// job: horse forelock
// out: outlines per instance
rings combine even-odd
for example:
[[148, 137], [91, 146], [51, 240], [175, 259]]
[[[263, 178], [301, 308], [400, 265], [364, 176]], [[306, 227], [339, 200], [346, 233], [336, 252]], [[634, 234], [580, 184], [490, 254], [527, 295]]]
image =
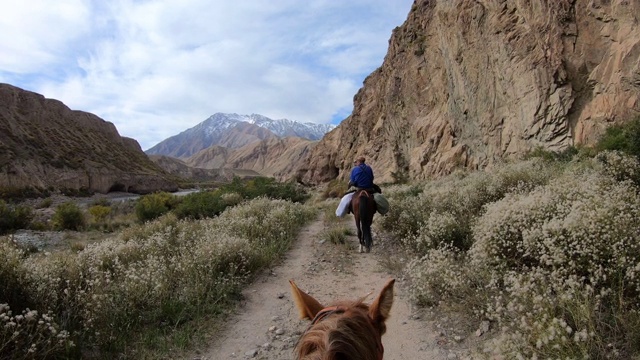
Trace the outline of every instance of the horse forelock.
[[334, 312], [316, 323], [311, 325], [299, 340], [296, 350], [299, 359], [310, 360], [357, 359], [379, 359], [382, 350], [381, 339], [382, 334], [379, 327], [374, 324], [368, 313], [368, 306], [360, 301], [338, 305], [339, 311]]

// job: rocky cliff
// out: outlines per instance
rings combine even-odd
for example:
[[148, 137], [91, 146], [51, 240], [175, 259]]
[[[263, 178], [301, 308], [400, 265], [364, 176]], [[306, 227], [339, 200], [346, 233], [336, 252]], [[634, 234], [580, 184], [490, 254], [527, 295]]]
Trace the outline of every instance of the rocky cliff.
[[364, 155], [375, 170], [378, 181], [392, 181], [397, 175], [420, 179], [441, 175], [460, 167], [475, 169], [486, 167], [502, 159], [515, 158], [537, 147], [559, 152], [572, 145], [592, 143], [608, 124], [628, 120], [640, 114], [640, 0], [416, 0], [405, 23], [393, 31], [384, 63], [368, 77], [354, 99], [354, 112], [318, 143], [298, 169], [297, 177], [304, 182], [317, 183], [348, 175], [353, 157]]
[[27, 188], [80, 189], [105, 193], [112, 190], [146, 193], [158, 190], [177, 190], [177, 187], [165, 171], [148, 159], [135, 139], [121, 137], [113, 124], [89, 113], [71, 110], [60, 101], [45, 98], [41, 95], [6, 84], [0, 84], [0, 188], [14, 191]]

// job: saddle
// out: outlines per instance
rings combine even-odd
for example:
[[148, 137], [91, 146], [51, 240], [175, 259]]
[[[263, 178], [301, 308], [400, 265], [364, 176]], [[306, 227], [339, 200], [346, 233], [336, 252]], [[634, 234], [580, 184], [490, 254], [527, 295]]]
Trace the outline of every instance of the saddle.
[[364, 188], [356, 187], [351, 190], [349, 190], [343, 194], [343, 196], [348, 194], [351, 193], [363, 190], [365, 190], [370, 194], [380, 193], [381, 195], [382, 191], [381, 189], [378, 185], [374, 184], [373, 185], [371, 188]]
[[[358, 192], [363, 190], [367, 192], [367, 194], [371, 196], [371, 198], [375, 200], [374, 194], [378, 193], [378, 191], [376, 191], [376, 186], [379, 190], [380, 189], [377, 185], [373, 185], [375, 186], [371, 188], [360, 188], [356, 187], [355, 189], [347, 191], [345, 195], [352, 193]], [[353, 213], [352, 205], [350, 201], [347, 210], [347, 214]]]
[[[356, 191], [366, 190], [369, 195], [372, 195], [376, 206], [376, 211], [382, 215], [386, 214], [389, 210], [389, 205], [388, 201], [382, 194], [381, 188], [378, 185], [374, 184], [372, 188], [355, 188], [346, 192], [343, 197], [351, 193], [358, 192]], [[346, 214], [353, 213], [353, 211], [351, 207], [351, 203], [349, 202], [346, 208]]]

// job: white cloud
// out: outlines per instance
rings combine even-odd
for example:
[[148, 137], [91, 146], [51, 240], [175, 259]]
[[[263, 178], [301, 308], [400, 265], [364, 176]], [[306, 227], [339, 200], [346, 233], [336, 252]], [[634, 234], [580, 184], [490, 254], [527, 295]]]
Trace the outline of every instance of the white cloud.
[[19, 2], [0, 0], [0, 33], [12, 35], [0, 37], [0, 80], [62, 101], [73, 109], [91, 112], [115, 124], [121, 134], [137, 139], [145, 149], [202, 121], [215, 112], [257, 113], [270, 117], [322, 123], [330, 122], [336, 114], [348, 114], [352, 106], [352, 99], [367, 75], [383, 63], [392, 29], [405, 21], [412, 0], [358, 0], [344, 1], [322, 0], [299, 1], [289, 0], [216, 1], [210, 0], [114, 0], [107, 2], [95, 0], [26, 0]]
[[57, 1], [54, 6], [46, 0], [26, 1], [19, 2], [3, 0], [0, 4], [1, 13], [0, 20], [0, 34], [3, 34], [0, 43], [0, 71], [22, 74], [40, 71], [50, 65], [63, 62], [61, 60], [69, 50], [70, 43], [78, 39], [87, 28], [88, 12], [80, 0], [71, 0]]

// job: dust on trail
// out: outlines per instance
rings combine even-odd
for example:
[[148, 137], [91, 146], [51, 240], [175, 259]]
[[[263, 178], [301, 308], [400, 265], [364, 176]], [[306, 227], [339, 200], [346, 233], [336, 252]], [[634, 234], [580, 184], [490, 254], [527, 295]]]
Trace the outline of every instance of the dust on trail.
[[[228, 318], [225, 325], [208, 341], [207, 347], [187, 358], [205, 360], [244, 359], [292, 359], [295, 343], [307, 326], [309, 321], [299, 319], [298, 312], [291, 298], [288, 279], [293, 279], [300, 288], [313, 296], [325, 305], [337, 299], [355, 299], [372, 292], [365, 300], [369, 304], [381, 289], [387, 279], [394, 277], [380, 265], [380, 260], [386, 256], [383, 249], [375, 244], [370, 254], [360, 254], [357, 250], [358, 239], [354, 236], [347, 237], [347, 245], [338, 245], [322, 240], [321, 236], [325, 225], [321, 216], [304, 228], [281, 263], [261, 275], [243, 291], [244, 299], [236, 314]], [[387, 322], [387, 332], [382, 338], [386, 360], [417, 359], [460, 359], [462, 354], [443, 346], [443, 334], [434, 330], [434, 325], [413, 311], [401, 278], [396, 280], [395, 295], [390, 317]], [[344, 219], [345, 225], [354, 227], [353, 218], [348, 216]]]

